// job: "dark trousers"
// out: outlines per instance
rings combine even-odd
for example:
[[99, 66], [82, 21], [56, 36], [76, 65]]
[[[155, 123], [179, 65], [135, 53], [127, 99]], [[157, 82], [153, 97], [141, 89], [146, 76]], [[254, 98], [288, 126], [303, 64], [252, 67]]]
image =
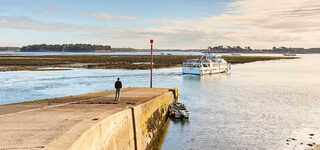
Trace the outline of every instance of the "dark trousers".
[[118, 89], [116, 89], [115, 101], [119, 101], [120, 99], [120, 88]]

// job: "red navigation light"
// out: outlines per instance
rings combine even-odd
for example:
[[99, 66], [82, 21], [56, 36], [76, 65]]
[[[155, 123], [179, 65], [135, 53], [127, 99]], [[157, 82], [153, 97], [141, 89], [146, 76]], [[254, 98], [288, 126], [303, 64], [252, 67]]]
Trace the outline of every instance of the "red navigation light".
[[152, 45], [154, 41], [152, 40], [150, 40], [150, 42]]

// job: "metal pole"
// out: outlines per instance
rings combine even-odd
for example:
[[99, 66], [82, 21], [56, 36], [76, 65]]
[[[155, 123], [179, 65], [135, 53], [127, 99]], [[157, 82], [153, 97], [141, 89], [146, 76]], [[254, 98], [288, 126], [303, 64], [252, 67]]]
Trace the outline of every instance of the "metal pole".
[[153, 40], [150, 40], [151, 48], [151, 53], [150, 57], [151, 55], [150, 62], [151, 66], [150, 71], [151, 71], [150, 78], [150, 88], [152, 88], [152, 72], [153, 68], [152, 70], [153, 66]]

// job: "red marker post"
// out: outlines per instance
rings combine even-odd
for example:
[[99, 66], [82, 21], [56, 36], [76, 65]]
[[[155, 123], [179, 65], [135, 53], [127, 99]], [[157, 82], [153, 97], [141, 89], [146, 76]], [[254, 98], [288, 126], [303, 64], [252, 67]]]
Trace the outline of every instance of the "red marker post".
[[151, 49], [151, 53], [150, 58], [151, 56], [150, 61], [151, 66], [150, 64], [151, 67], [150, 70], [151, 71], [150, 78], [150, 88], [152, 88], [152, 74], [153, 60], [153, 42], [155, 41], [151, 40], [150, 39]]

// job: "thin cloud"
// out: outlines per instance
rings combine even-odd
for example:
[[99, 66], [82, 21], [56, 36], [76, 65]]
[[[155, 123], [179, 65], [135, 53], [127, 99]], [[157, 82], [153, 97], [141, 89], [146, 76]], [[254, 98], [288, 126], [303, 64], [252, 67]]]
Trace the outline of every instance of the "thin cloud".
[[96, 19], [103, 20], [135, 20], [138, 18], [134, 16], [133, 16], [117, 14], [108, 13], [100, 12], [101, 13], [93, 12], [79, 12], [75, 10], [71, 9], [63, 8], [59, 8], [48, 6], [47, 6], [44, 8], [46, 12], [53, 13], [61, 13], [68, 14], [72, 16], [79, 16], [79, 15], [83, 17], [92, 17]]
[[93, 27], [83, 26], [70, 25], [66, 24], [56, 23], [46, 23], [39, 21], [37, 21], [25, 16], [0, 16], [0, 28], [20, 29], [38, 31], [42, 31], [61, 32], [80, 32], [78, 31], [85, 32], [92, 32], [94, 28]]
[[100, 20], [110, 20], [108, 19], [117, 20], [134, 20], [138, 19], [134, 16], [122, 15], [117, 14], [101, 13], [83, 13], [80, 15], [84, 16], [93, 17]]
[[[102, 27], [83, 25], [75, 25], [56, 23], [46, 23], [36, 20], [30, 18], [25, 16], [0, 16], [0, 29], [11, 29], [28, 30], [40, 32], [48, 32], [48, 37], [52, 33], [60, 32], [61, 33], [66, 32], [63, 34], [76, 33], [84, 33], [86, 36], [88, 42], [93, 41], [91, 42], [101, 41], [100, 44], [108, 44], [124, 46], [126, 45], [130, 46], [141, 47], [141, 43], [149, 38], [149, 34], [145, 34], [140, 30], [132, 30], [121, 28]], [[71, 40], [77, 42], [77, 40], [84, 41], [83, 37], [78, 37], [78, 36]], [[56, 41], [60, 39], [52, 39], [52, 41]], [[48, 43], [52, 43], [49, 40]]]
[[103, 13], [80, 13], [81, 16], [90, 17], [102, 20], [110, 20], [140, 21], [145, 22], [144, 27], [128, 28], [114, 28], [102, 26], [78, 25], [72, 25], [57, 23], [46, 23], [26, 17], [18, 17], [0, 16], [0, 28], [6, 28], [25, 29], [37, 31], [66, 32], [86, 32], [103, 40], [107, 38], [111, 45], [118, 46], [134, 46], [138, 48], [144, 48], [147, 41], [152, 38], [156, 40], [158, 48], [205, 48], [210, 45], [229, 45], [250, 46], [254, 48], [270, 48], [274, 46], [307, 47], [320, 47], [320, 20], [320, 0], [279, 0], [275, 1], [257, 0], [240, 0], [226, 4], [225, 12], [219, 15], [194, 19], [186, 19], [155, 18], [151, 20], [146, 20], [132, 16]]
[[[198, 40], [198, 38], [203, 38], [202, 41], [207, 39], [208, 43], [212, 43], [226, 45], [252, 46], [258, 48], [269, 48], [273, 46], [309, 47], [320, 47], [318, 43], [320, 32], [320, 20], [318, 19], [320, 16], [320, 1], [316, 0], [301, 1], [299, 0], [280, 0], [276, 1], [254, 0], [243, 0], [230, 3], [226, 5], [227, 11], [221, 15], [204, 18], [189, 20], [191, 19], [162, 19], [160, 25], [148, 28], [148, 31], [152, 32], [167, 33], [176, 33], [177, 36], [186, 36], [180, 32], [182, 30], [191, 32], [194, 40]], [[196, 45], [204, 44], [205, 42], [200, 43], [192, 42]]]

